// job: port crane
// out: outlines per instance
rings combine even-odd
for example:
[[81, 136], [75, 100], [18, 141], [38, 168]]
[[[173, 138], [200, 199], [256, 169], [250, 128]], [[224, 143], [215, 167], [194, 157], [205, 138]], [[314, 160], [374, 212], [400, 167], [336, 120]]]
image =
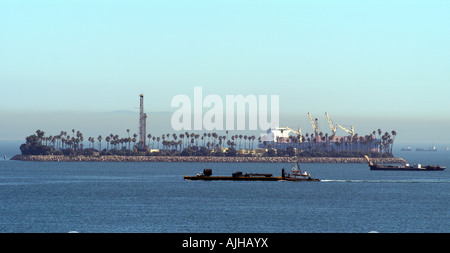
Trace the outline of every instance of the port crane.
[[285, 128], [294, 133], [298, 135], [299, 141], [301, 144], [302, 142], [301, 127], [298, 128], [298, 131], [296, 131], [286, 126], [285, 127]]
[[318, 120], [316, 117], [314, 122], [313, 120], [310, 113], [308, 111], [308, 115], [313, 129], [315, 133], [315, 136], [319, 136], [318, 124]]
[[336, 135], [337, 127], [338, 126], [333, 125], [333, 123], [330, 118], [328, 114], [327, 113], [326, 111], [325, 114], [327, 118], [333, 137], [334, 136]]
[[351, 130], [349, 130], [338, 124], [336, 125], [346, 132], [352, 135], [351, 136], [353, 139], [354, 134], [355, 130], [354, 132], [354, 128], [355, 127], [351, 126]]

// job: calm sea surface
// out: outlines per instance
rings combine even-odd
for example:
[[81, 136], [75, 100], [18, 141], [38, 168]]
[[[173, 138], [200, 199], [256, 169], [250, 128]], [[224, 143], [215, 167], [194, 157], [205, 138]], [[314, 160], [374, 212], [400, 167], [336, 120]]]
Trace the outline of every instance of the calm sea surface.
[[303, 168], [322, 182], [237, 182], [215, 181], [211, 182], [183, 181], [183, 175], [194, 175], [206, 168], [213, 168], [213, 175], [229, 175], [236, 171], [280, 174], [282, 167], [290, 170], [290, 164], [279, 164], [171, 163], [147, 163], [25, 162], [4, 160], [0, 162], [0, 232], [62, 232], [77, 231], [83, 233], [102, 232], [163, 232], [217, 232], [221, 233], [290, 232], [357, 232], [366, 233], [370, 231], [387, 232], [450, 232], [450, 151], [435, 152], [407, 152], [396, 154], [413, 163], [446, 165], [447, 169], [441, 172], [387, 171], [370, 171], [367, 164], [302, 164]]

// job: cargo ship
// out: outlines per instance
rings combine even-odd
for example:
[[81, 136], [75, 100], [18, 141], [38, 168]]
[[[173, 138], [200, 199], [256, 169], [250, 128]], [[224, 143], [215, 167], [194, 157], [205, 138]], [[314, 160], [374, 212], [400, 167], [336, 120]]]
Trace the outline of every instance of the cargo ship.
[[445, 166], [433, 165], [428, 165], [424, 166], [420, 164], [412, 165], [407, 164], [401, 165], [383, 165], [375, 164], [370, 160], [368, 156], [364, 156], [369, 163], [370, 170], [381, 170], [402, 171], [442, 171], [446, 169], [446, 167]]
[[200, 173], [195, 176], [184, 176], [184, 180], [194, 180], [213, 181], [217, 180], [222, 181], [321, 181], [318, 179], [313, 178], [307, 173], [295, 173], [291, 174], [285, 173], [284, 168], [282, 170], [281, 176], [275, 177], [271, 174], [253, 173], [247, 173], [243, 174], [243, 173], [239, 171], [234, 173], [230, 176], [212, 176], [212, 169], [204, 169], [202, 173]]
[[437, 151], [437, 148], [434, 146], [427, 149], [421, 148], [416, 148], [416, 151]]

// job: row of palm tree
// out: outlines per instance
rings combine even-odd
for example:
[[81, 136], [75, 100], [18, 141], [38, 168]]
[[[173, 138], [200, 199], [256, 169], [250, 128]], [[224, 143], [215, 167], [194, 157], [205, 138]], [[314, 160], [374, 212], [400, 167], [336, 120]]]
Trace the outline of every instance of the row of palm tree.
[[[151, 134], [147, 135], [148, 141], [145, 145], [149, 148], [154, 149], [180, 149], [196, 147], [205, 147], [210, 150], [227, 147], [239, 147], [239, 149], [253, 149], [254, 145], [255, 135], [234, 135], [229, 138], [228, 131], [226, 131], [226, 135], [220, 135], [216, 133], [203, 133], [202, 135], [188, 132], [178, 134], [172, 133], [163, 134], [160, 136], [155, 136]], [[84, 149], [84, 135], [79, 131], [72, 130], [72, 135], [68, 132], [62, 130], [59, 134], [46, 136], [44, 131], [37, 130], [35, 136], [41, 144], [52, 147], [56, 150], [62, 150], [67, 148], [71, 148], [75, 150]], [[116, 149], [135, 149], [137, 139], [137, 135], [135, 132], [131, 138], [129, 129], [127, 129], [128, 137], [121, 138], [119, 135], [112, 133], [104, 138], [100, 135], [97, 137], [88, 137], [88, 148], [95, 148], [95, 141], [98, 145], [98, 150], [102, 150], [102, 140], [106, 141], [106, 150]]]
[[[36, 134], [37, 139], [40, 144], [52, 147], [56, 150], [62, 150], [67, 148], [71, 148], [75, 150], [84, 149], [84, 138], [83, 134], [79, 131], [75, 131], [75, 129], [72, 129], [72, 135], [70, 135], [70, 132], [62, 131], [56, 135], [45, 136], [45, 132], [37, 129]], [[111, 144], [111, 148], [118, 149], [128, 145], [129, 150], [132, 142], [136, 145], [136, 140], [137, 134], [133, 134], [133, 139], [129, 136], [126, 138], [119, 138], [119, 135], [111, 134], [104, 139], [107, 143], [107, 148], [108, 150]], [[88, 137], [88, 142], [89, 148], [95, 148], [95, 142], [98, 141], [98, 149], [101, 150], [103, 137], [100, 135], [97, 137]], [[130, 129], [127, 129], [128, 134]]]
[[[359, 152], [363, 151], [367, 152], [376, 150], [381, 153], [392, 153], [393, 144], [397, 134], [396, 131], [386, 132], [382, 135], [381, 129], [364, 136], [355, 135], [337, 138], [334, 135], [330, 136], [321, 132], [317, 136], [307, 133], [301, 136], [289, 136], [289, 139], [284, 142], [279, 141], [275, 142], [262, 141], [260, 136], [258, 140], [259, 147], [281, 149], [285, 149], [289, 146], [302, 150]], [[255, 135], [246, 135], [240, 134], [230, 135], [227, 130], [224, 135], [220, 135], [214, 132], [210, 132], [201, 134], [187, 132], [178, 134], [174, 133], [163, 134], [159, 136], [148, 134], [145, 145], [150, 149], [179, 150], [196, 147], [204, 147], [211, 151], [220, 148], [231, 147], [237, 149], [254, 149]], [[35, 137], [42, 145], [53, 147], [54, 150], [63, 150], [70, 147], [74, 150], [83, 150], [84, 146], [84, 136], [80, 131], [76, 131], [73, 128], [71, 132], [62, 131], [56, 135], [45, 136], [45, 132], [37, 129]], [[128, 137], [121, 137], [117, 134], [112, 133], [104, 138], [100, 135], [96, 137], [87, 137], [88, 147], [95, 150], [97, 141], [98, 150], [102, 150], [102, 140], [106, 141], [106, 150], [120, 150], [124, 149], [133, 150], [136, 145], [137, 137], [136, 132], [130, 136], [130, 130], [126, 129]]]
[[[238, 145], [238, 149], [253, 149], [256, 136], [252, 135], [241, 135], [243, 134], [229, 136], [229, 132], [226, 130], [226, 135], [220, 135], [214, 132], [210, 133], [203, 133], [203, 134], [184, 132], [186, 133], [174, 134], [176, 133], [171, 134], [169, 133], [161, 135], [161, 137], [157, 136], [152, 136], [152, 134], [147, 135], [148, 140], [147, 147], [152, 148], [161, 148], [160, 144], [162, 144], [163, 149], [178, 149], [183, 150], [184, 148], [201, 147], [205, 147], [210, 150], [213, 150], [219, 148], [231, 147], [236, 148]], [[154, 144], [156, 140], [157, 144]], [[241, 141], [244, 140], [244, 143]]]

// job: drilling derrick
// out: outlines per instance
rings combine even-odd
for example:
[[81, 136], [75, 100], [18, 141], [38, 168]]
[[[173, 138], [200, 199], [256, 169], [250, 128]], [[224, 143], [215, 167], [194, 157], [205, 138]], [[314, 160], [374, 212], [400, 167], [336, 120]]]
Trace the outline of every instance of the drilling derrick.
[[145, 139], [146, 141], [146, 122], [147, 116], [144, 112], [144, 104], [143, 106], [144, 95], [142, 94], [140, 94], [140, 108], [139, 127], [139, 141], [137, 145], [137, 148], [140, 150], [145, 150], [146, 148]]

